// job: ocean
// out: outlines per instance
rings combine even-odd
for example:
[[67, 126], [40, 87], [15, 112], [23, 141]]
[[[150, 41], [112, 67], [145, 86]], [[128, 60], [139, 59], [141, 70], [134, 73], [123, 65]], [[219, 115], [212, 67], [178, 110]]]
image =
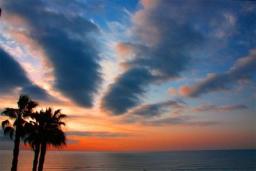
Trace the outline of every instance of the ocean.
[[[90, 152], [73, 152], [51, 151], [47, 152], [44, 171], [177, 171], [194, 171], [198, 170], [205, 171], [256, 171], [256, 150], [222, 150], [220, 151], [200, 151], [178, 152], [166, 152], [144, 153], [112, 153]], [[33, 153], [29, 151], [21, 151], [18, 171], [30, 171], [31, 169], [33, 157]], [[9, 171], [11, 162], [12, 155], [11, 151], [2, 151], [0, 153], [0, 171]]]

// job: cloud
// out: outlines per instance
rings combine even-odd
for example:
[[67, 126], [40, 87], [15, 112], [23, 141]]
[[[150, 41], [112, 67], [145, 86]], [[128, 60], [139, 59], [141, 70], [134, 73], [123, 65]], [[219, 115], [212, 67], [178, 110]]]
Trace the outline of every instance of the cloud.
[[152, 77], [148, 70], [147, 70], [143, 68], [134, 68], [134, 69], [126, 71], [125, 73], [121, 75], [113, 85], [111, 85], [111, 89], [107, 93], [103, 99], [103, 105], [105, 109], [109, 110], [114, 114], [118, 115], [119, 114], [125, 113], [128, 109], [137, 105], [140, 101], [140, 94], [144, 92], [144, 87], [145, 85], [150, 83]]
[[137, 107], [136, 108], [131, 110], [129, 113], [134, 115], [138, 115], [146, 117], [158, 116], [167, 112], [171, 110], [172, 109], [180, 109], [184, 108], [184, 105], [185, 103], [181, 101], [177, 101], [170, 100], [166, 101], [152, 104], [147, 104], [141, 105]]
[[172, 87], [168, 89], [168, 93], [173, 96], [177, 95], [177, 89]]
[[244, 110], [248, 108], [247, 106], [242, 104], [231, 105], [227, 105], [219, 106], [215, 105], [203, 104], [205, 105], [201, 105], [193, 109], [193, 111], [198, 112], [214, 111], [217, 112], [226, 112], [240, 110]]
[[183, 86], [181, 86], [178, 91], [180, 95], [185, 96], [191, 92], [191, 90], [189, 86], [185, 85]]
[[99, 60], [96, 34], [98, 35], [99, 31], [96, 25], [86, 19], [73, 11], [72, 10], [71, 6], [79, 7], [75, 1], [67, 1], [67, 9], [64, 5], [60, 5], [59, 8], [53, 8], [57, 4], [51, 3], [47, 3], [46, 1], [22, 0], [19, 1], [11, 0], [3, 3], [3, 8], [13, 15], [17, 15], [25, 19], [29, 26], [29, 36], [38, 43], [38, 45], [42, 47], [46, 55], [54, 68], [54, 73], [55, 81], [54, 86], [66, 96], [73, 100], [76, 103], [82, 106], [89, 107], [93, 105], [93, 97], [97, 91], [98, 88], [101, 81], [100, 66], [98, 62]]
[[17, 62], [6, 52], [2, 49], [0, 47], [0, 92], [3, 94], [14, 92], [18, 89], [19, 93], [31, 95], [30, 96], [35, 99], [48, 100], [53, 99], [45, 90], [34, 84], [28, 79], [26, 74], [25, 72], [18, 62]]
[[172, 117], [160, 119], [149, 121], [145, 121], [144, 120], [143, 125], [157, 126], [172, 125], [192, 126], [199, 126], [199, 127], [219, 125], [221, 123], [214, 121], [203, 121], [197, 120], [192, 117], [186, 116], [179, 116], [177, 117]]
[[189, 88], [187, 87], [188, 91], [185, 91], [187, 92], [182, 94], [188, 96], [192, 97], [195, 97], [208, 93], [221, 90], [228, 90], [233, 88], [238, 81], [246, 78], [247, 79], [253, 79], [253, 77], [256, 72], [256, 49], [253, 49], [248, 56], [244, 57], [238, 59], [230, 69], [226, 72], [218, 74], [209, 74], [208, 76]]
[[88, 137], [93, 137], [108, 138], [122, 137], [126, 137], [130, 135], [129, 134], [123, 133], [113, 132], [97, 131], [69, 131], [65, 133], [69, 136], [73, 136]]
[[119, 42], [119, 43], [116, 44], [115, 49], [117, 53], [117, 55], [123, 58], [126, 58], [128, 56], [132, 56], [134, 53], [134, 48], [132, 44]]
[[170, 126], [174, 125], [189, 126], [212, 126], [221, 124], [220, 122], [216, 121], [210, 121], [198, 119], [197, 117], [193, 116], [185, 115], [182, 114], [178, 115], [159, 117], [146, 117], [135, 115], [127, 115], [120, 120], [121, 123], [129, 124], [133, 124], [136, 123], [145, 126]]
[[[120, 122], [127, 124], [132, 124], [136, 123], [141, 125], [156, 126], [163, 126], [167, 125], [168, 126], [172, 125], [193, 126], [211, 126], [221, 124], [221, 123], [217, 121], [213, 121], [201, 120], [198, 117], [189, 115], [184, 115], [184, 113], [188, 107], [186, 103], [181, 100], [168, 100], [161, 102], [141, 105], [130, 110], [124, 116], [120, 118]], [[193, 111], [213, 110], [224, 111], [240, 110], [248, 108], [244, 105], [230, 105], [222, 106], [218, 107], [218, 106], [209, 105], [209, 106], [194, 108]]]
[[68, 137], [67, 142], [68, 145], [75, 144], [79, 144], [80, 141], [76, 139], [69, 139]]
[[26, 75], [26, 74], [22, 68], [19, 64], [19, 63], [14, 60], [11, 56], [2, 49], [0, 47], [0, 53], [1, 61], [0, 59], [1, 64], [0, 71], [0, 82], [1, 86], [0, 87], [0, 91], [3, 92], [13, 90], [14, 88], [21, 87], [31, 84]]
[[54, 102], [58, 101], [57, 99], [49, 95], [47, 91], [44, 89], [43, 89], [36, 85], [32, 84], [31, 84], [27, 86], [25, 86], [23, 87], [20, 93], [22, 94], [26, 94], [30, 96], [33, 99], [41, 99], [51, 101], [56, 101]]
[[[119, 47], [119, 53], [128, 54], [132, 51], [136, 57], [130, 58], [122, 64], [127, 67], [127, 71], [120, 75], [119, 76], [114, 84], [110, 85], [109, 89], [103, 99], [103, 108], [111, 112], [116, 115], [125, 113], [130, 109], [140, 104], [140, 97], [145, 93], [146, 89], [150, 84], [154, 84], [179, 77], [180, 72], [184, 71], [191, 58], [190, 52], [198, 47], [203, 42], [204, 38], [201, 34], [190, 25], [175, 18], [173, 18], [171, 13], [165, 13], [167, 15], [158, 15], [163, 12], [163, 8], [167, 12], [172, 8], [168, 1], [163, 1], [151, 4], [149, 1], [142, 1], [143, 8], [136, 12], [132, 17], [133, 26], [129, 29], [135, 42], [122, 42], [123, 46]], [[140, 76], [145, 75], [145, 78]]]

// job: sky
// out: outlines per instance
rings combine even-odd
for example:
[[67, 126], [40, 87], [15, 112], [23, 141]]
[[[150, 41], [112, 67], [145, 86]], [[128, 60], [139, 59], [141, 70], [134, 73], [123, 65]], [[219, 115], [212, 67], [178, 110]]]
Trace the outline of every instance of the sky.
[[[247, 149], [256, 148], [256, 3], [252, 1], [220, 0], [211, 1], [197, 0], [114, 0], [110, 1], [100, 0], [0, 0], [2, 11], [0, 22], [0, 105], [1, 112], [5, 107], [15, 107], [19, 94], [26, 94], [40, 103], [38, 110], [50, 107], [61, 110], [69, 117], [64, 121], [68, 124], [64, 129], [67, 135], [68, 143], [64, 150], [107, 151], [158, 151], [181, 150], [224, 149]], [[0, 129], [0, 149], [9, 149], [13, 146]], [[0, 117], [1, 121], [7, 118]]]

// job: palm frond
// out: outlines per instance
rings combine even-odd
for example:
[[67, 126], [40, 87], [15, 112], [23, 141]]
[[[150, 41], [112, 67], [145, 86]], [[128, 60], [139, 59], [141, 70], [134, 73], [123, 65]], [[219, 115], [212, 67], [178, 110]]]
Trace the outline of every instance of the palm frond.
[[61, 114], [61, 109], [57, 109], [59, 110], [55, 110], [54, 113], [53, 117], [55, 118], [56, 117]]
[[31, 101], [33, 100], [29, 101], [28, 105], [27, 106], [28, 109], [30, 110], [38, 106], [38, 103], [35, 101]]
[[20, 125], [24, 125], [27, 121], [21, 118], [20, 119], [16, 119], [13, 124], [15, 126]]
[[13, 118], [11, 119], [17, 118], [19, 111], [18, 109], [12, 108], [5, 108], [5, 109], [2, 113], [2, 115], [9, 116], [7, 117]]
[[63, 114], [61, 114], [56, 118], [58, 121], [67, 117], [67, 115]]
[[4, 131], [4, 135], [9, 135], [11, 140], [12, 138], [13, 140], [14, 128], [11, 126], [7, 126], [3, 129]]
[[8, 126], [10, 125], [10, 121], [8, 120], [4, 120], [6, 121], [2, 121], [2, 127], [3, 129]]
[[49, 144], [54, 145], [52, 146], [58, 147], [66, 144], [66, 139], [65, 134], [61, 129], [57, 129], [53, 131], [51, 135], [51, 136], [48, 137], [49, 141]]
[[27, 113], [26, 114], [24, 117], [31, 117], [29, 118], [34, 119], [37, 120], [35, 119], [39, 116], [39, 112], [35, 111], [37, 112]]
[[56, 147], [61, 147], [61, 146], [66, 144], [66, 140], [65, 133], [61, 130], [61, 125], [65, 125], [65, 122], [60, 121], [67, 116], [63, 114], [61, 114], [61, 110], [58, 110], [54, 111], [50, 108], [45, 109], [47, 110], [41, 110], [40, 112], [36, 112], [31, 115], [31, 118], [35, 120], [34, 122], [32, 121], [24, 124], [24, 127], [27, 133], [26, 134], [24, 138], [24, 142], [29, 145], [33, 148], [37, 145], [43, 142], [53, 146]]
[[67, 124], [64, 122], [60, 122], [56, 123], [60, 126], [62, 125], [65, 126]]

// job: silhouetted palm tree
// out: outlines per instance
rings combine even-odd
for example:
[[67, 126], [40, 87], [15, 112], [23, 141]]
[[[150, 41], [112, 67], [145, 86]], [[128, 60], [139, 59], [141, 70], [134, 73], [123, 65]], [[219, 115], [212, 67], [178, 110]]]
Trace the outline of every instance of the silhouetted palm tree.
[[37, 122], [31, 121], [30, 122], [26, 124], [25, 128], [26, 132], [26, 135], [24, 139], [24, 143], [26, 144], [28, 143], [30, 145], [34, 152], [34, 157], [32, 171], [37, 171], [38, 161], [38, 159], [40, 151], [40, 144], [41, 140], [39, 126]]
[[12, 137], [13, 139], [13, 135], [15, 136], [14, 141], [13, 158], [12, 162], [12, 166], [11, 171], [17, 171], [18, 160], [19, 152], [20, 139], [25, 135], [25, 132], [24, 127], [27, 122], [23, 119], [30, 115], [34, 107], [35, 108], [38, 104], [34, 101], [32, 101], [29, 97], [25, 95], [21, 95], [17, 103], [18, 104], [18, 108], [6, 108], [2, 113], [2, 115], [8, 116], [10, 119], [14, 119], [13, 125], [9, 120], [2, 121], [2, 125], [4, 132], [5, 135], [9, 134], [11, 139]]
[[25, 142], [29, 142], [35, 152], [34, 159], [33, 168], [35, 169], [38, 162], [39, 153], [41, 154], [40, 155], [38, 167], [38, 171], [42, 171], [43, 169], [47, 147], [47, 145], [51, 145], [57, 147], [59, 147], [66, 144], [66, 140], [64, 132], [62, 130], [61, 126], [66, 124], [61, 120], [67, 116], [63, 114], [61, 114], [60, 110], [56, 110], [54, 113], [51, 108], [48, 109], [44, 111], [42, 110], [31, 115], [31, 118], [35, 120], [30, 122], [32, 129], [31, 133], [25, 138]]

